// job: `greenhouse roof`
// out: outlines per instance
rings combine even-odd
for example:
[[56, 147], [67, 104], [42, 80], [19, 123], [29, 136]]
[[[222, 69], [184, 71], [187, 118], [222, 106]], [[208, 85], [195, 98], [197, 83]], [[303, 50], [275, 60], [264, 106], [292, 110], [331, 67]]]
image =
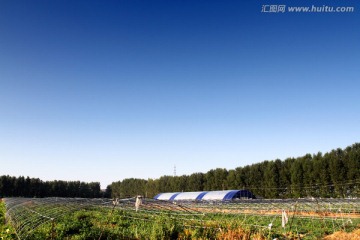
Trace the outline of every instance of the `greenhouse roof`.
[[225, 201], [242, 198], [255, 198], [253, 194], [250, 191], [246, 190], [225, 190], [221, 191], [210, 191], [188, 192], [181, 192], [165, 193], [161, 193], [155, 196], [154, 199], [161, 200], [182, 201], [191, 200], [195, 201], [195, 200], [199, 201], [203, 200], [208, 201]]

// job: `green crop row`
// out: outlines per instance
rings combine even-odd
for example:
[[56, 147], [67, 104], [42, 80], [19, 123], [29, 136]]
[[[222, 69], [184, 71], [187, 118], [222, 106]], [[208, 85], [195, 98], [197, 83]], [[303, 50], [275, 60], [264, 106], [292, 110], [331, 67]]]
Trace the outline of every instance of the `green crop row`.
[[[187, 214], [172, 212], [149, 212], [142, 210], [138, 212], [127, 209], [114, 209], [110, 207], [90, 207], [69, 212], [57, 218], [52, 221], [48, 221], [35, 228], [22, 238], [31, 239], [66, 239], [70, 240], [83, 239], [276, 239], [319, 239], [338, 230], [351, 231], [355, 229], [360, 223], [360, 219], [344, 220], [346, 219], [326, 219], [305, 218], [289, 216], [289, 221], [284, 229], [281, 225], [281, 216], [263, 215], [230, 214], [222, 213], [209, 213], [202, 215]], [[13, 228], [4, 222], [5, 207], [1, 202], [1, 235], [2, 239], [17, 239]], [[42, 206], [35, 210], [41, 212], [40, 208], [46, 206]]]
[[0, 199], [0, 239], [3, 240], [17, 239], [14, 228], [8, 223], [6, 223], [5, 214], [6, 214], [6, 210], [4, 202]]

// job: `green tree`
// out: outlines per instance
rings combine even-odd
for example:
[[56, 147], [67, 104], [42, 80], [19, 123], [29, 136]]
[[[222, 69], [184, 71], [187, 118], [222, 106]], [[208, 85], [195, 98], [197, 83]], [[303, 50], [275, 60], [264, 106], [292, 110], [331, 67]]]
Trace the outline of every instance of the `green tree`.
[[190, 175], [188, 179], [188, 191], [203, 191], [204, 189], [204, 187], [205, 177], [203, 173], [194, 173]]
[[344, 156], [342, 149], [336, 149], [327, 155], [329, 162], [329, 170], [333, 187], [333, 197], [345, 197], [344, 185], [344, 181], [346, 178], [346, 168], [343, 160]]
[[279, 195], [280, 191], [279, 186], [280, 188], [280, 167], [282, 166], [279, 166], [278, 162], [277, 162], [272, 161], [267, 164], [264, 174], [265, 179], [265, 185], [264, 183], [265, 189], [265, 197], [268, 198], [277, 198]]
[[303, 193], [304, 187], [304, 182], [303, 184], [304, 178], [304, 171], [301, 160], [300, 159], [296, 159], [293, 164], [291, 168], [291, 184], [292, 196], [297, 198], [299, 197], [303, 197], [304, 195], [304, 191]]
[[236, 170], [229, 170], [228, 173], [226, 181], [226, 185], [228, 186], [228, 189], [237, 189], [239, 188], [239, 184], [237, 180], [237, 174]]

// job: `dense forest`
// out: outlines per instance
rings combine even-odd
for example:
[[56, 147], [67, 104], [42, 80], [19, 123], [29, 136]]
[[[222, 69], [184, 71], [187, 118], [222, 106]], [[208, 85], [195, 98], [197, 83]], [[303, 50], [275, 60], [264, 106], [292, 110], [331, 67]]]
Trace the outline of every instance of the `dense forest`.
[[20, 176], [21, 177], [0, 176], [0, 197], [81, 197], [92, 198], [103, 197], [105, 193], [101, 192], [100, 187], [100, 183], [96, 182], [87, 183], [78, 181], [43, 181], [37, 178], [32, 178]]
[[247, 189], [253, 192], [257, 197], [270, 198], [288, 198], [311, 197], [360, 197], [360, 143], [357, 143], [344, 149], [339, 148], [327, 153], [307, 154], [301, 157], [293, 158], [289, 158], [282, 161], [278, 159], [271, 161], [267, 161], [230, 170], [220, 168], [211, 170], [206, 173], [194, 173], [190, 175], [176, 176], [163, 176], [158, 179], [126, 179], [111, 184], [112, 196], [121, 198], [140, 194], [148, 197], [152, 197], [161, 192], [201, 191], [212, 190], [235, 189]]
[[258, 197], [267, 198], [327, 197], [360, 197], [360, 142], [343, 149], [338, 148], [327, 153], [307, 154], [301, 157], [286, 159], [282, 161], [278, 159], [271, 161], [266, 161], [230, 170], [219, 168], [211, 170], [206, 173], [194, 173], [190, 175], [176, 176], [163, 176], [158, 179], [147, 179], [149, 180], [131, 178], [116, 182], [108, 186], [105, 192], [100, 191], [100, 183], [96, 182], [88, 183], [77, 181], [43, 181], [37, 178], [0, 176], [0, 197], [10, 197], [14, 196], [29, 197], [86, 197], [90, 198], [103, 197], [115, 197], [122, 198], [131, 197], [139, 194], [148, 197], [152, 197], [161, 192], [199, 191], [233, 189], [248, 189]]

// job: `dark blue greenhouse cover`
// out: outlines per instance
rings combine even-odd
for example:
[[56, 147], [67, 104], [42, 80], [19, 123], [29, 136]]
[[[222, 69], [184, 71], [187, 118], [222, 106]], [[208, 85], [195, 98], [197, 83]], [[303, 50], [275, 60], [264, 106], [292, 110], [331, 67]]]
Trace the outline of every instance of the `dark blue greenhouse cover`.
[[206, 192], [208, 191], [204, 192], [200, 194], [199, 195], [196, 199], [196, 200], [200, 201], [203, 197], [203, 196], [209, 192]]
[[250, 191], [246, 190], [232, 190], [224, 196], [223, 201], [236, 199], [237, 198], [255, 198], [255, 197]]

